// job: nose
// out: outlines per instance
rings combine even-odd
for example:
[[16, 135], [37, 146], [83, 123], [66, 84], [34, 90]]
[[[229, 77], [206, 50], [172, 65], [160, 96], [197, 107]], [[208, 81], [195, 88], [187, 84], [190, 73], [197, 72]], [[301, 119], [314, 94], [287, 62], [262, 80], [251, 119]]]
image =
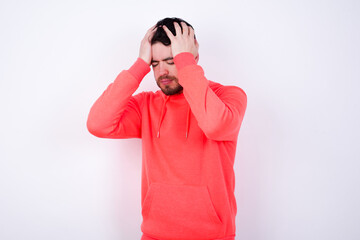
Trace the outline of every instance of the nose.
[[169, 72], [167, 67], [165, 63], [161, 62], [159, 64], [159, 72], [160, 76], [165, 75], [167, 75]]

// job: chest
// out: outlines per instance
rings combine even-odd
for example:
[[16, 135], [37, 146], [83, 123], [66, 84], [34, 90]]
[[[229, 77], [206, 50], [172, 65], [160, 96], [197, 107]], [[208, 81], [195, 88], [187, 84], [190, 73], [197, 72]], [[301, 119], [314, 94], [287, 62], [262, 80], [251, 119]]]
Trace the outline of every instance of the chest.
[[182, 101], [167, 101], [166, 104], [162, 103], [153, 104], [149, 103], [143, 110], [142, 129], [142, 134], [143, 138], [151, 139], [159, 141], [163, 144], [171, 143], [184, 144], [188, 143], [198, 144], [204, 140], [205, 135], [199, 126], [196, 118], [192, 112], [190, 107], [185, 99]]

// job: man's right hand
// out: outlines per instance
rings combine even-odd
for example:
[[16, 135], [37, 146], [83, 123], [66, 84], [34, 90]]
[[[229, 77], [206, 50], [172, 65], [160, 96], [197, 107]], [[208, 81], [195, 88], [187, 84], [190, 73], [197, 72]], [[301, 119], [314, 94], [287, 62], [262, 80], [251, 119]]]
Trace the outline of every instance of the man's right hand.
[[143, 59], [149, 66], [151, 64], [152, 56], [151, 51], [152, 53], [151, 46], [151, 39], [157, 28], [156, 27], [155, 28], [156, 24], [149, 29], [141, 42], [139, 54], [139, 58]]

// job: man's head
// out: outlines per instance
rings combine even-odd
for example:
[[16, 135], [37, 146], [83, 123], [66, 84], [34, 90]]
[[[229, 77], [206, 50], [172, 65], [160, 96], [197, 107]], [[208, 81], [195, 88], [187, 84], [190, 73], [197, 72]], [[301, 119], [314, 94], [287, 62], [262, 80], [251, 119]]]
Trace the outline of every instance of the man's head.
[[171, 47], [171, 41], [162, 27], [164, 25], [171, 31], [173, 35], [176, 35], [176, 31], [174, 27], [174, 22], [178, 22], [182, 30], [181, 22], [183, 22], [188, 26], [192, 28], [190, 24], [183, 20], [179, 18], [166, 18], [157, 22], [156, 27], [155, 25], [156, 30], [154, 34], [151, 39], [152, 49], [152, 57], [151, 64], [153, 68], [154, 74], [155, 79], [157, 84], [164, 94], [168, 95], [172, 95], [177, 94], [182, 92], [183, 88], [178, 82], [177, 74], [177, 70], [173, 60], [172, 52]]
[[[161, 20], [157, 22], [157, 23], [155, 26], [157, 29], [153, 36], [151, 40], [151, 43], [152, 45], [156, 43], [157, 42], [161, 42], [163, 45], [168, 46], [172, 43], [171, 42], [165, 31], [163, 30], [162, 26], [166, 25], [165, 26], [174, 34], [172, 35], [176, 35], [176, 31], [174, 27], [174, 23], [177, 22], [180, 26], [181, 30], [182, 28], [182, 27], [180, 23], [183, 22], [188, 26], [194, 29], [189, 23], [184, 20], [180, 18], [165, 18]], [[196, 35], [195, 38], [196, 40]]]

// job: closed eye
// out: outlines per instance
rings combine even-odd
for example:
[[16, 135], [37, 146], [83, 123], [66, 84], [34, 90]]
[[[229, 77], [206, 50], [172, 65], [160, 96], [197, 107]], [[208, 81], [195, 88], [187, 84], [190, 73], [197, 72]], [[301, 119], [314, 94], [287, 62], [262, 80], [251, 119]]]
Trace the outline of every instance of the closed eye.
[[[151, 64], [152, 66], [153, 67], [154, 67], [158, 66], [159, 62], [155, 61]], [[172, 61], [167, 61], [166, 63], [170, 65], [173, 65], [175, 63]]]

